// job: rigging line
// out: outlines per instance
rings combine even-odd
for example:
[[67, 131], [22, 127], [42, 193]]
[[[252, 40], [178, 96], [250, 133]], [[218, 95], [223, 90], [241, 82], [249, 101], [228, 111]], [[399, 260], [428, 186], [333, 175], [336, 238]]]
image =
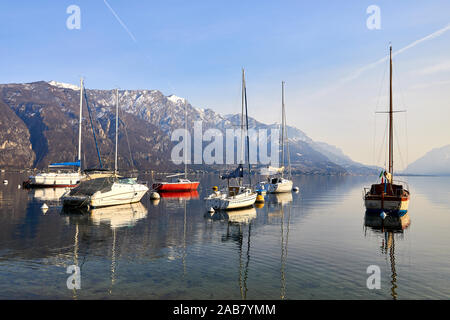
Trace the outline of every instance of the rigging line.
[[405, 169], [405, 164], [403, 160], [402, 152], [401, 152], [399, 139], [395, 124], [394, 125], [394, 130], [397, 144], [398, 152], [398, 153], [400, 157], [400, 161], [403, 169]]
[[[385, 79], [387, 67], [387, 64], [384, 69], [383, 67], [383, 73], [379, 87], [376, 105], [375, 106], [375, 113], [377, 112], [379, 105], [381, 96], [381, 92]], [[375, 114], [374, 122], [374, 126], [373, 145], [373, 151], [372, 160], [375, 161], [376, 159], [376, 127], [377, 129], [376, 122], [376, 116]]]
[[99, 162], [100, 168], [103, 168], [99, 149], [97, 141], [95, 131], [95, 127], [94, 129], [91, 113], [91, 109], [90, 109], [88, 100], [86, 92], [88, 91], [86, 90], [84, 90], [84, 96], [86, 103], [86, 104], [88, 111], [89, 117], [93, 135], [97, 153]]
[[409, 141], [408, 132], [408, 128], [407, 123], [408, 125], [407, 117], [407, 113], [405, 113], [405, 126], [406, 144], [406, 162], [405, 175], [407, 172], [406, 173], [409, 163]]
[[[380, 161], [382, 154], [383, 150], [385, 151], [386, 140], [387, 136], [388, 123], [386, 121], [386, 125], [382, 142], [380, 143], [379, 154], [376, 164], [378, 165], [380, 162]], [[386, 151], [385, 153], [385, 156], [384, 169], [386, 165]]]
[[120, 122], [122, 123], [125, 133], [126, 138], [127, 140], [128, 148], [130, 156], [131, 165], [135, 170], [135, 165], [130, 146], [127, 130], [125, 123], [122, 119], [124, 119], [124, 111], [119, 108], [119, 112], [121, 113]]

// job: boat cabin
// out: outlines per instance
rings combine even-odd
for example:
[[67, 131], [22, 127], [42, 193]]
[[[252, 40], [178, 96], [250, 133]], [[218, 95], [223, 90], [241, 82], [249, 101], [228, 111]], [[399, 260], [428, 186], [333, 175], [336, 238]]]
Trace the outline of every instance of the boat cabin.
[[409, 192], [405, 189], [404, 189], [403, 185], [395, 184], [391, 184], [381, 183], [379, 184], [373, 184], [370, 189], [369, 194], [370, 195], [379, 195], [383, 194], [393, 196], [404, 196]]

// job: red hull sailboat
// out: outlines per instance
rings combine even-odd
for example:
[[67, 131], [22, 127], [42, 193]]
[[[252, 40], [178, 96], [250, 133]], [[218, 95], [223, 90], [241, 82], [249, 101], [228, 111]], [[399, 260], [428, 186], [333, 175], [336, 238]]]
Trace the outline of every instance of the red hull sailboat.
[[[152, 185], [152, 187], [155, 191], [162, 192], [183, 192], [196, 191], [200, 182], [195, 181], [193, 182], [187, 179], [187, 161], [188, 163], [187, 154], [187, 150], [188, 146], [187, 141], [187, 103], [185, 106], [185, 130], [186, 134], [184, 138], [185, 147], [184, 151], [184, 155], [185, 172], [168, 176], [165, 178], [170, 178], [173, 180], [170, 182], [157, 182]], [[184, 175], [184, 178], [181, 178], [182, 175]]]
[[[173, 179], [173, 181], [169, 182], [157, 182], [152, 185], [152, 187], [155, 191], [166, 192], [171, 192], [188, 191], [197, 190], [199, 183], [200, 182], [193, 182], [188, 179], [184, 178], [175, 178], [177, 179]], [[178, 174], [176, 175], [169, 176], [166, 178], [174, 178], [180, 175], [185, 175], [183, 174]]]

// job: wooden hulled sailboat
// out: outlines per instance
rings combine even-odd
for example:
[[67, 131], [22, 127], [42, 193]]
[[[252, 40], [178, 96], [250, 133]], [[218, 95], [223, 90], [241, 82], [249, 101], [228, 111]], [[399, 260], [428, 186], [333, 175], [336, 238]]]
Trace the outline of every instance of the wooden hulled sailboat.
[[390, 92], [389, 96], [390, 101], [388, 115], [389, 113], [389, 160], [388, 171], [385, 170], [380, 174], [381, 182], [373, 185], [369, 188], [364, 188], [364, 201], [367, 212], [375, 212], [403, 216], [407, 211], [410, 197], [410, 193], [406, 185], [399, 182], [394, 182], [393, 157], [393, 113], [397, 112], [393, 110], [392, 77], [392, 47], [390, 47]]

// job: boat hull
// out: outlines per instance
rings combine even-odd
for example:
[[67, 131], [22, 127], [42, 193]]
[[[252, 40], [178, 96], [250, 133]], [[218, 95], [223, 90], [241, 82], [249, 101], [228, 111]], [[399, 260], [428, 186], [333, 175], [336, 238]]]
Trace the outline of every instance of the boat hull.
[[74, 206], [81, 207], [85, 206], [95, 208], [125, 204], [129, 204], [139, 202], [144, 195], [148, 190], [148, 188], [144, 186], [138, 186], [131, 188], [129, 186], [125, 187], [119, 185], [115, 185], [110, 191], [100, 193], [96, 193], [90, 196], [82, 195], [64, 196], [61, 198], [64, 206]]
[[24, 182], [24, 186], [29, 187], [53, 187], [51, 188], [58, 187], [73, 187], [79, 184], [80, 181], [84, 176], [78, 173], [41, 173], [43, 174], [38, 174], [34, 176], [30, 176], [28, 181]]
[[210, 197], [206, 199], [206, 205], [216, 210], [231, 210], [245, 208], [252, 206], [255, 203], [257, 195], [256, 193], [251, 193], [253, 194], [243, 196], [227, 197]]
[[372, 213], [380, 213], [383, 211], [389, 214], [396, 214], [400, 216], [405, 214], [408, 210], [409, 202], [409, 198], [404, 197], [404, 198], [389, 199], [387, 198], [368, 198], [366, 197], [365, 201], [365, 205], [367, 212]]
[[293, 181], [285, 179], [283, 179], [283, 181], [275, 183], [266, 182], [262, 182], [259, 184], [261, 191], [265, 191], [268, 193], [274, 193], [272, 194], [281, 193], [292, 192], [293, 185]]
[[153, 189], [160, 192], [171, 192], [190, 191], [197, 190], [199, 183], [200, 182], [181, 183], [177, 183], [164, 182], [160, 183], [154, 183], [152, 186]]

